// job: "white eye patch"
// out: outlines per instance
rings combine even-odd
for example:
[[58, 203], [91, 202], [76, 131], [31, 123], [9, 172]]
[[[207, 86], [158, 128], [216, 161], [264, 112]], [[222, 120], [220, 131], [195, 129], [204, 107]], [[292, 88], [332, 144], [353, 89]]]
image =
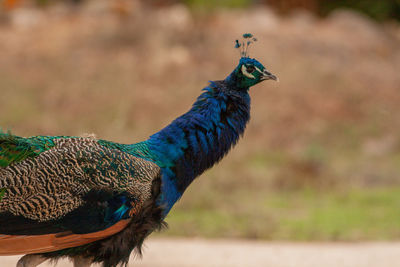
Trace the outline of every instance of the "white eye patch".
[[[244, 65], [242, 65], [241, 70], [244, 75], [249, 78], [254, 79], [255, 79], [255, 76], [248, 72], [246, 66]], [[262, 74], [263, 73], [258, 67], [254, 66], [257, 71]]]
[[241, 70], [243, 74], [244, 75], [249, 78], [254, 79], [255, 79], [255, 76], [251, 74], [248, 72], [247, 71], [246, 66], [244, 65], [242, 65]]

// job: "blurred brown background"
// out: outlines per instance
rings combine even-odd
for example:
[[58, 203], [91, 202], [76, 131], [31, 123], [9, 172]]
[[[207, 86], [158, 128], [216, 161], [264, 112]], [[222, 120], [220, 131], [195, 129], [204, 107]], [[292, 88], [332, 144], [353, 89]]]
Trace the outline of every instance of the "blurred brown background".
[[400, 238], [400, 50], [400, 1], [326, 1], [320, 0], [254, 1], [246, 0], [224, 1], [136, 1], [120, 0], [54, 1], [2, 0], [0, 19], [0, 127], [21, 136], [42, 135], [78, 135], [95, 132], [99, 138], [126, 143], [140, 142], [187, 110], [209, 80], [224, 79], [237, 64], [239, 57], [233, 42], [245, 32], [252, 32], [259, 40], [251, 49], [250, 53], [281, 79], [279, 83], [265, 82], [251, 89], [252, 103], [252, 118], [243, 139], [223, 162], [195, 181], [167, 218], [171, 228], [162, 235], [251, 238], [281, 240], [391, 240]]

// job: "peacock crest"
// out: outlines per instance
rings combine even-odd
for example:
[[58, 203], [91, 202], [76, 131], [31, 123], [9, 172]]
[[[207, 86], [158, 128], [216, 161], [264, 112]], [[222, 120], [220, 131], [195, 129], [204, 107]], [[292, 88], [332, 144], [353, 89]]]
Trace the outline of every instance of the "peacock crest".
[[236, 39], [235, 42], [235, 48], [239, 50], [240, 56], [241, 57], [249, 57], [249, 48], [251, 44], [257, 41], [257, 38], [254, 37], [253, 34], [249, 33], [244, 33], [242, 36], [242, 40]]

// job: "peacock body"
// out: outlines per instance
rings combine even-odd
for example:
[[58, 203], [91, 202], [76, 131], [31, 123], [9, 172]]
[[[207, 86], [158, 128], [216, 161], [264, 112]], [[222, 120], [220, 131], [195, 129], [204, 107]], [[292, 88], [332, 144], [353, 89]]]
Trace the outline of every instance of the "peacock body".
[[250, 87], [264, 80], [277, 79], [256, 60], [242, 55], [238, 65], [225, 80], [210, 82], [188, 112], [184, 114], [145, 141], [134, 144], [120, 144], [91, 137], [39, 136], [24, 138], [7, 133], [0, 133], [0, 255], [26, 254], [16, 266], [33, 267], [48, 259], [56, 259], [67, 256], [74, 260], [74, 266], [87, 266], [96, 262], [108, 267], [127, 264], [130, 254], [135, 249], [139, 254], [144, 240], [152, 231], [162, 228], [164, 219], [172, 207], [194, 179], [221, 159], [236, 143], [244, 131], [250, 116], [250, 98], [248, 92]]

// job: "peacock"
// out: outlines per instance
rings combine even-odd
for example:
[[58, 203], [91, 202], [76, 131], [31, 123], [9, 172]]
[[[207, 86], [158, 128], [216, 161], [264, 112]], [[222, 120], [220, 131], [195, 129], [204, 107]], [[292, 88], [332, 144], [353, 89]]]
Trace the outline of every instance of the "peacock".
[[249, 88], [265, 80], [278, 80], [258, 61], [248, 56], [248, 46], [256, 40], [251, 33], [245, 33], [241, 41], [237, 40], [235, 46], [240, 52], [239, 64], [225, 80], [210, 81], [189, 111], [179, 117], [144, 141], [132, 144], [122, 144], [89, 136], [80, 137], [62, 136], [36, 136], [25, 138], [6, 132], [0, 132], [0, 255], [26, 254], [17, 262], [17, 267], [34, 267], [45, 261], [68, 257], [72, 260], [75, 267], [89, 266], [93, 263], [101, 263], [103, 267], [127, 266], [132, 250], [140, 255], [143, 242], [150, 233], [163, 228], [166, 224], [164, 220], [171, 209], [194, 179], [223, 158], [243, 133], [250, 117], [250, 103]]

